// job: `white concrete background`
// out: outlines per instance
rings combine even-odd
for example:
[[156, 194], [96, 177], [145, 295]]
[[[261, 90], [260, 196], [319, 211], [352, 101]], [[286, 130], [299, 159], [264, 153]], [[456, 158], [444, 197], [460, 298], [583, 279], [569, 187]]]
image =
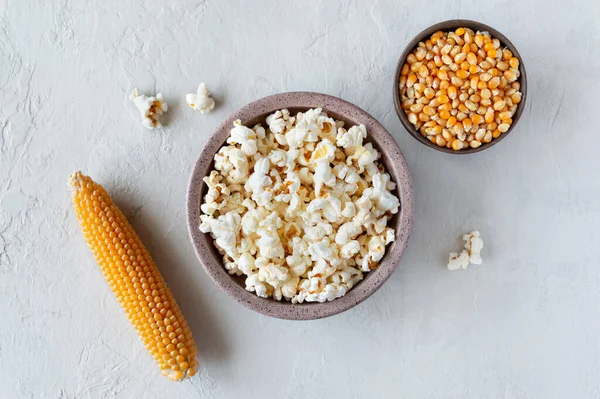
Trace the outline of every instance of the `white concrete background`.
[[[600, 398], [600, 182], [598, 124], [600, 61], [600, 6], [594, 0], [576, 1], [312, 1], [264, 2], [200, 0], [127, 2], [118, 0], [0, 1], [0, 397], [5, 398], [456, 398]], [[291, 322], [262, 317], [233, 302], [213, 285], [196, 260], [186, 229], [184, 203], [190, 167], [212, 130], [235, 109], [263, 96], [293, 90], [317, 91], [339, 96], [364, 108], [383, 123], [397, 139], [413, 172], [417, 199], [417, 222], [410, 245], [396, 273], [374, 296], [356, 308], [332, 318], [311, 322]], [[525, 112], [513, 135], [491, 150], [471, 156], [450, 156], [429, 150], [407, 135], [395, 115], [391, 95], [392, 77], [399, 52], [418, 31], [438, 21], [461, 17], [482, 21], [504, 32], [522, 52], [529, 76], [529, 96]], [[178, 384], [161, 377], [112, 295], [79, 232], [66, 188], [66, 175], [79, 168], [104, 184], [128, 215], [152, 253], [190, 323], [199, 348], [202, 367], [198, 378]], [[165, 130], [147, 131], [140, 126], [138, 112], [126, 97], [134, 86], [147, 93], [162, 92], [170, 104]], [[458, 248], [460, 233], [479, 228], [485, 241], [484, 265], [453, 273], [444, 269], [448, 252]], [[206, 80], [218, 101], [214, 112], [204, 116], [189, 110], [183, 97]]]

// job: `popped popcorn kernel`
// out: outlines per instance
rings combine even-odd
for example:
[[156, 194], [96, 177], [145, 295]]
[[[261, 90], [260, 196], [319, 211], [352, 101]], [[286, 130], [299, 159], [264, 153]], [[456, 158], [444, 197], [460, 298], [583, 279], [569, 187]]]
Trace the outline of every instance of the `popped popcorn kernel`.
[[293, 115], [286, 109], [278, 110], [266, 118], [266, 128], [259, 124], [250, 128], [235, 120], [228, 142], [215, 155], [214, 169], [203, 181], [209, 187], [201, 206], [200, 230], [211, 235], [218, 250], [223, 254], [224, 266], [230, 274], [245, 276], [246, 289], [261, 297], [298, 303], [331, 301], [344, 295], [383, 259], [386, 246], [395, 240], [395, 231], [387, 226], [388, 222], [399, 210], [401, 204], [394, 192], [397, 187], [378, 160], [381, 154], [366, 140], [367, 131], [364, 125], [352, 126], [345, 130], [343, 121], [335, 121], [320, 108]]

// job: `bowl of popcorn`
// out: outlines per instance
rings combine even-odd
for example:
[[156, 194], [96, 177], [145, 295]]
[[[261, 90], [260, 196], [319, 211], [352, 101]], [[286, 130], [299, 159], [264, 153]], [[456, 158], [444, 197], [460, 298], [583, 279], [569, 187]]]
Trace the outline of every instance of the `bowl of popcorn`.
[[190, 179], [187, 200], [188, 228], [199, 260], [215, 283], [238, 302], [257, 312], [278, 318], [306, 320], [330, 316], [351, 308], [375, 292], [388, 278], [398, 265], [413, 226], [414, 208], [412, 179], [403, 155], [394, 139], [378, 121], [357, 106], [335, 97], [317, 93], [295, 92], [273, 95], [251, 103], [233, 113], [211, 136], [197, 160]]
[[418, 34], [409, 44], [398, 61], [393, 87], [395, 109], [401, 122], [411, 135], [420, 142], [439, 151], [456, 154], [466, 154], [482, 151], [499, 142], [511, 132], [522, 115], [527, 94], [527, 79], [522, 59], [514, 45], [497, 30], [478, 22], [466, 20], [450, 20], [432, 26]]

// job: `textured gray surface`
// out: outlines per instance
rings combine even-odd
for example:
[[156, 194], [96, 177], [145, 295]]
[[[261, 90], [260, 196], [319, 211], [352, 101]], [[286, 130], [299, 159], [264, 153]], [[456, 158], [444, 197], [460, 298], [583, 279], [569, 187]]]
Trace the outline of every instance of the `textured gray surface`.
[[[422, 1], [267, 2], [207, 1], [0, 1], [0, 385], [2, 398], [328, 398], [600, 398], [600, 205], [600, 188], [597, 96], [600, 66], [600, 7], [596, 1], [430, 1], [425, 9]], [[229, 299], [207, 277], [188, 242], [185, 219], [185, 187], [195, 159], [210, 132], [235, 109], [262, 96], [292, 90], [317, 91], [339, 96], [361, 107], [378, 119], [398, 140], [414, 176], [417, 204], [416, 227], [401, 266], [378, 292], [356, 308], [332, 318], [311, 322], [288, 322], [260, 316]], [[479, 20], [504, 32], [519, 49], [526, 62], [530, 87], [526, 112], [512, 135], [491, 150], [465, 157], [446, 156], [420, 145], [402, 129], [393, 109], [390, 87], [396, 60], [409, 39], [425, 27], [441, 20], [460, 17]], [[197, 379], [177, 385], [160, 376], [120, 309], [84, 243], [70, 207], [65, 180], [74, 169], [81, 169], [105, 185], [128, 215], [168, 280], [196, 336], [203, 366]], [[139, 113], [126, 97], [132, 87], [163, 93], [171, 106], [162, 131], [145, 131], [139, 124]], [[484, 265], [453, 273], [444, 270], [448, 252], [460, 246], [459, 235], [477, 227], [485, 240]], [[207, 81], [219, 104], [212, 114], [200, 115], [188, 109], [184, 95], [195, 90], [200, 81]]]

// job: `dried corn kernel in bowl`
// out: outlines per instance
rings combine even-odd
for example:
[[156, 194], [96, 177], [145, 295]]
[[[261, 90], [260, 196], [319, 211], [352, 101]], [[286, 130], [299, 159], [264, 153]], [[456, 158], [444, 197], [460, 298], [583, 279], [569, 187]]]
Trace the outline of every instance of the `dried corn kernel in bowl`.
[[495, 38], [487, 32], [475, 32], [468, 28], [459, 28], [450, 32], [437, 31], [428, 39], [419, 43], [415, 49], [408, 55], [400, 73], [399, 84], [401, 107], [410, 123], [427, 139], [438, 146], [449, 148], [458, 151], [469, 148], [477, 148], [498, 138], [509, 130], [521, 99], [520, 84], [519, 60]]

